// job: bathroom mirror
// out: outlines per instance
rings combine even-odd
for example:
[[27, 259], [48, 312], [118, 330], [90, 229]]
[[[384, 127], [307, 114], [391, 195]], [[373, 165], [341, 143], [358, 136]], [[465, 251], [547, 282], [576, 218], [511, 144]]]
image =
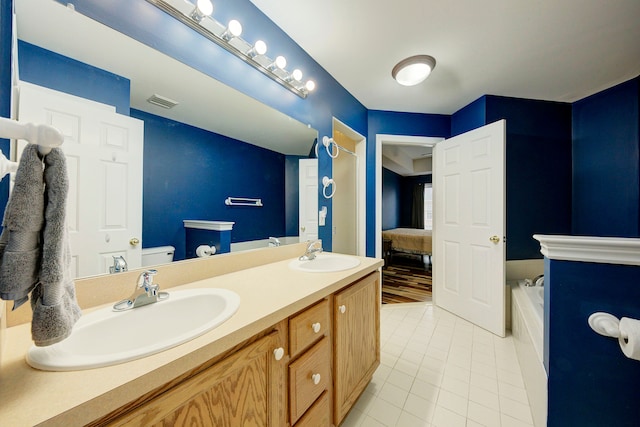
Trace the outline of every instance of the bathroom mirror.
[[[17, 18], [16, 27], [19, 40], [129, 79], [131, 83], [130, 105], [132, 110], [181, 123], [250, 144], [284, 156], [283, 168], [288, 168], [300, 158], [308, 157], [317, 137], [316, 130], [223, 84], [184, 64], [82, 15], [52, 0], [14, 0]], [[180, 209], [179, 195], [173, 193], [174, 187], [167, 184], [162, 196], [166, 201], [166, 207], [153, 218], [166, 216], [168, 211]], [[184, 231], [175, 228], [168, 233], [166, 241], [155, 240], [146, 246], [174, 245], [178, 260], [184, 256], [184, 247], [179, 247], [177, 234]], [[241, 172], [248, 174], [247, 181], [269, 184], [270, 171], [245, 170]], [[156, 94], [179, 102], [175, 108], [167, 109], [150, 103], [146, 100]], [[199, 213], [184, 212], [183, 219], [233, 220], [233, 218], [211, 217], [204, 212]], [[297, 201], [286, 196], [287, 213], [284, 206], [280, 209], [283, 225], [290, 205], [296, 204], [294, 211], [297, 215]], [[173, 157], [192, 156], [195, 166], [201, 153], [181, 153], [181, 147], [176, 147]], [[198, 171], [198, 177], [189, 178], [195, 187], [206, 181], [207, 171]], [[145, 150], [145, 175], [154, 160], [148, 157]], [[143, 233], [147, 228], [147, 213], [143, 217]], [[239, 194], [226, 194], [240, 197], [251, 196], [239, 190]], [[245, 214], [255, 218], [257, 210]], [[152, 229], [167, 228], [162, 223]], [[148, 180], [143, 176], [144, 186], [148, 185]], [[287, 185], [291, 185], [289, 178], [285, 178]], [[215, 201], [222, 205], [223, 199]], [[143, 190], [145, 200], [148, 193]], [[219, 185], [229, 185], [221, 181]], [[297, 199], [297, 189], [293, 193]]]

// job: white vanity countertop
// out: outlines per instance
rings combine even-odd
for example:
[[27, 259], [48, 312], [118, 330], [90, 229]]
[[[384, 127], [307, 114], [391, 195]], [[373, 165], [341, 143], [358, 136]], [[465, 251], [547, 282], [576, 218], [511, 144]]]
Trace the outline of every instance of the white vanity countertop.
[[378, 269], [384, 264], [381, 259], [361, 258], [361, 265], [350, 270], [322, 274], [294, 271], [288, 267], [289, 259], [191, 283], [173, 289], [213, 287], [229, 289], [241, 295], [241, 304], [236, 314], [217, 328], [186, 343], [151, 356], [122, 364], [102, 368], [69, 372], [44, 372], [29, 367], [24, 359], [31, 342], [30, 323], [7, 328], [0, 370], [0, 425], [30, 426], [37, 425], [76, 425], [85, 424], [99, 418], [198, 366], [308, 306]]

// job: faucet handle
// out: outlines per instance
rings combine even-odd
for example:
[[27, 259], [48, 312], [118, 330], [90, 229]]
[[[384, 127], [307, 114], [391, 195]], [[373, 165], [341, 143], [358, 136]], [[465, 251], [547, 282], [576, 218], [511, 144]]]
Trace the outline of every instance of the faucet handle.
[[139, 289], [140, 288], [147, 287], [153, 284], [153, 276], [157, 275], [157, 270], [153, 269], [149, 269], [140, 274], [137, 285]]

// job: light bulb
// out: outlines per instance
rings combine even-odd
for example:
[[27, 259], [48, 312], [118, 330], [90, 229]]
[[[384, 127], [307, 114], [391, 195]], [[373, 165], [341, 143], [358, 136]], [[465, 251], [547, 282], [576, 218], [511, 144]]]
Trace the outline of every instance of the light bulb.
[[283, 69], [286, 67], [286, 58], [283, 56], [278, 56], [270, 66], [269, 68], [274, 71], [276, 68]]
[[195, 7], [190, 16], [194, 21], [199, 22], [206, 16], [210, 16], [213, 11], [213, 3], [209, 0], [198, 0]]
[[315, 88], [315, 82], [312, 80], [308, 80], [305, 85], [305, 88], [309, 91], [313, 91]]
[[252, 50], [254, 51], [254, 56], [257, 55], [264, 55], [267, 51], [267, 46], [265, 42], [261, 40], [257, 40], [254, 45]]
[[239, 21], [235, 20], [231, 20], [228, 24], [227, 28], [222, 35], [222, 39], [223, 38], [228, 41], [235, 37], [239, 37], [242, 33], [242, 26]]
[[300, 81], [302, 78], [302, 71], [298, 69], [294, 69], [292, 73], [292, 78], [296, 81]]

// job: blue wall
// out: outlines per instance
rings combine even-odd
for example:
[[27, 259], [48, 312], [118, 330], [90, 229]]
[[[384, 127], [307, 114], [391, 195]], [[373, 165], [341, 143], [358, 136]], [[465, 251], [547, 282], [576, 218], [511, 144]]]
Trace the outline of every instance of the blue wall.
[[640, 267], [551, 260], [546, 260], [545, 279], [546, 305], [545, 309], [550, 329], [546, 338], [548, 354], [546, 358], [549, 380], [548, 427], [580, 426], [585, 427], [615, 426], [620, 427], [638, 427], [640, 418], [639, 392], [640, 376], [640, 362], [626, 358], [621, 351], [617, 340], [598, 335], [587, 324], [588, 317], [594, 312], [603, 311], [618, 317], [640, 318]]
[[640, 237], [640, 164], [639, 149], [640, 115], [639, 102], [640, 78], [636, 78], [577, 102], [573, 106], [573, 206], [572, 225], [574, 234], [627, 237]]
[[502, 119], [506, 120], [506, 231], [507, 237], [506, 260], [515, 260], [541, 258], [538, 242], [532, 238], [532, 234], [571, 234], [571, 104], [486, 95], [482, 97], [452, 115], [452, 135], [457, 135], [467, 131]]
[[382, 230], [385, 230], [400, 227], [402, 178], [400, 175], [388, 169], [384, 168], [382, 170], [382, 220]]
[[[12, 2], [9, 0], [1, 0], [0, 5], [0, 117], [10, 117], [11, 107], [11, 66], [12, 14]], [[4, 219], [4, 212], [9, 192], [9, 179], [2, 179], [0, 182], [0, 213]], [[10, 151], [10, 142], [6, 139], [0, 139], [0, 149], [7, 158]]]
[[[235, 221], [230, 242], [237, 242], [285, 235], [285, 159], [284, 155], [201, 129], [132, 109], [132, 117], [143, 120], [145, 136], [143, 178], [144, 182], [143, 205], [143, 243], [145, 247], [159, 246], [169, 244], [176, 247], [176, 259], [183, 259], [185, 255], [185, 232], [182, 221], [186, 219]], [[239, 197], [262, 198], [264, 207], [228, 206], [223, 202], [228, 196]], [[174, 155], [179, 146], [180, 156]]]
[[20, 40], [18, 44], [19, 71], [21, 80], [77, 96], [114, 106], [119, 114], [129, 115], [130, 105], [130, 83], [128, 79], [69, 58]]

